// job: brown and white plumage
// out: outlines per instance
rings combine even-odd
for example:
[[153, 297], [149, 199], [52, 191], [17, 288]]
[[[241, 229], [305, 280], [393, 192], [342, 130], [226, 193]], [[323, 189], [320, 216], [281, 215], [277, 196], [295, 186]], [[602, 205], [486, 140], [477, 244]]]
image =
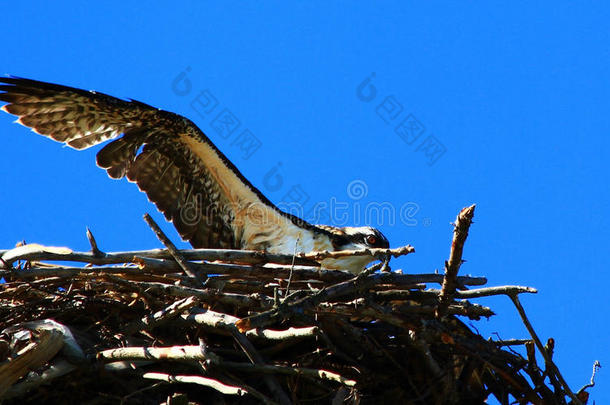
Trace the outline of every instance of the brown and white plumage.
[[[124, 177], [136, 184], [175, 226], [181, 236], [197, 248], [223, 248], [265, 250], [278, 253], [292, 253], [298, 240], [298, 251], [336, 250], [361, 246], [388, 247], [387, 240], [380, 232], [371, 228], [339, 228], [312, 225], [299, 218], [281, 211], [254, 187], [193, 122], [179, 115], [158, 109], [135, 100], [123, 100], [100, 93], [16, 77], [0, 78], [0, 101], [7, 102], [1, 109], [19, 117], [18, 122], [45, 136], [79, 150], [112, 140], [97, 153], [97, 164], [107, 170], [110, 177], [117, 179]], [[329, 267], [339, 267], [339, 264], [329, 262]], [[376, 243], [367, 245], [366, 238]]]

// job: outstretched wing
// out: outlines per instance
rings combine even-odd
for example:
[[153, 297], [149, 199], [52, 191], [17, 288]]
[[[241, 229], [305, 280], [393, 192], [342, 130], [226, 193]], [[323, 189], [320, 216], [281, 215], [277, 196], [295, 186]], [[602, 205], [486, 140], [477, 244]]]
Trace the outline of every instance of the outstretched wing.
[[0, 78], [0, 100], [8, 103], [1, 109], [19, 117], [18, 122], [41, 134], [76, 149], [84, 149], [114, 139], [97, 153], [97, 164], [106, 170], [111, 178], [126, 177], [139, 186], [175, 226], [182, 237], [197, 248], [265, 248], [265, 236], [282, 229], [286, 232], [298, 232], [299, 219], [280, 211], [258, 191], [190, 120], [176, 114], [160, 110], [140, 102], [123, 100], [100, 93], [16, 77]]

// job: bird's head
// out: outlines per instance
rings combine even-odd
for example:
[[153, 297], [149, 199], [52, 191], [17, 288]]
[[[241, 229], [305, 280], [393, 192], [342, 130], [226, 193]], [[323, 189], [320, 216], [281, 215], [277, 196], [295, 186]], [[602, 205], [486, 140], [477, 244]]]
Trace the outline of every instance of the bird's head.
[[[332, 234], [331, 240], [335, 251], [350, 250], [358, 250], [376, 248], [381, 248], [385, 249], [389, 248], [389, 243], [386, 237], [377, 229], [366, 226], [364, 227], [353, 227], [333, 228], [331, 232]], [[326, 259], [321, 262], [323, 267], [331, 269], [348, 270], [353, 273], [359, 273], [369, 263], [375, 260], [374, 256], [351, 256], [334, 259]]]
[[389, 243], [387, 239], [378, 229], [367, 226], [362, 227], [349, 227], [337, 228], [340, 232], [337, 234], [343, 237], [336, 238], [333, 244], [336, 250], [359, 250], [369, 248], [389, 248]]

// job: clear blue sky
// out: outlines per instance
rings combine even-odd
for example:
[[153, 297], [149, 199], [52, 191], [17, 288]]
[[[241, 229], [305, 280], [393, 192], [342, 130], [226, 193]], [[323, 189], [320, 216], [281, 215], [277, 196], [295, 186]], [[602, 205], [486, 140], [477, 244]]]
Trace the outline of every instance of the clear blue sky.
[[[82, 3], [37, 2], [14, 3], [3, 9], [2, 73], [50, 81], [132, 98], [185, 115], [196, 122], [258, 188], [277, 204], [301, 198], [307, 211], [317, 202], [335, 206], [335, 216], [324, 210], [320, 221], [379, 226], [395, 246], [412, 243], [418, 252], [393, 264], [411, 273], [441, 270], [449, 251], [453, 219], [461, 207], [477, 203], [477, 211], [464, 254], [462, 273], [487, 276], [491, 285], [516, 284], [537, 287], [539, 294], [521, 298], [541, 338], [556, 338], [556, 361], [574, 390], [588, 381], [594, 359], [603, 361], [593, 397], [598, 404], [610, 403], [608, 303], [610, 222], [609, 159], [610, 144], [609, 7], [600, 2], [555, 2], [494, 6], [479, 2], [384, 2], [375, 6], [343, 2], [302, 2], [289, 7], [282, 1], [251, 4], [224, 2], [102, 2], [94, 8]], [[160, 245], [141, 218], [144, 212], [157, 212], [132, 183], [110, 180], [94, 163], [95, 151], [75, 152], [12, 124], [14, 117], [0, 115], [0, 187], [3, 191], [0, 248], [12, 247], [19, 240], [88, 249], [84, 228], [89, 225], [104, 250], [146, 249]], [[478, 300], [493, 307], [499, 316], [475, 324], [486, 337], [496, 331], [503, 339], [528, 336], [507, 298]], [[217, 131], [216, 116], [229, 113], [240, 122], [233, 132]], [[386, 203], [396, 218], [366, 215], [372, 203]]]

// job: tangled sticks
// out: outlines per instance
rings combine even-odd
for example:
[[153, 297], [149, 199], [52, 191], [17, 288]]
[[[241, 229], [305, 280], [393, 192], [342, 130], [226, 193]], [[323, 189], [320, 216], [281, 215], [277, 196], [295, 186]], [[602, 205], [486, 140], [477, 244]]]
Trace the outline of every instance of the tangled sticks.
[[[501, 403], [566, 404], [586, 403], [593, 380], [577, 393], [571, 392], [552, 359], [552, 344], [540, 342], [517, 297], [520, 293], [536, 293], [534, 288], [515, 286], [485, 287], [486, 278], [457, 275], [475, 206], [462, 209], [454, 225], [454, 238], [444, 274], [405, 274], [389, 271], [388, 257], [412, 254], [413, 247], [341, 254], [374, 254], [383, 261], [355, 277], [348, 272], [320, 270], [315, 261], [336, 253], [323, 252], [301, 255], [273, 255], [260, 252], [217, 250], [177, 250], [159, 229], [155, 231], [168, 249], [109, 253], [102, 252], [90, 232], [91, 252], [76, 252], [66, 249], [28, 244], [0, 252], [4, 282], [0, 295], [0, 397], [7, 403], [87, 403], [211, 403], [345, 403], [478, 404], [493, 396]], [[532, 339], [505, 341], [486, 340], [463, 323], [464, 317], [474, 321], [494, 314], [490, 308], [469, 300], [494, 295], [507, 295], [514, 303]], [[84, 267], [48, 264], [54, 261], [87, 263]], [[544, 370], [536, 361], [536, 348], [544, 360]], [[523, 355], [507, 347], [523, 347]]]

